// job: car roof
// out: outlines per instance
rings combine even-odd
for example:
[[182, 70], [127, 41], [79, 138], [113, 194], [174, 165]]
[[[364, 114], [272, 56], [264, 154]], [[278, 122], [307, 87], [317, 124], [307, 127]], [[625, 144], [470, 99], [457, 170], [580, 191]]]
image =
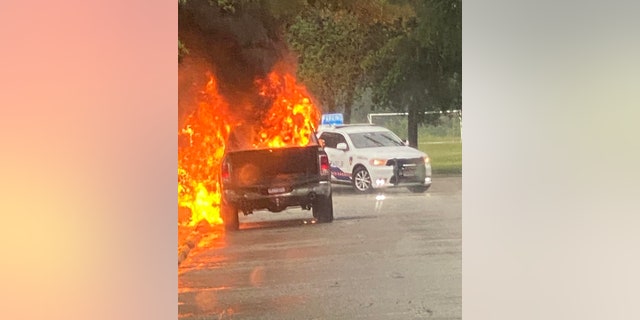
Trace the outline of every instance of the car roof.
[[383, 127], [370, 124], [350, 124], [348, 125], [339, 125], [321, 126], [318, 128], [318, 132], [335, 132], [354, 133], [369, 132], [382, 131], [386, 132], [391, 130]]

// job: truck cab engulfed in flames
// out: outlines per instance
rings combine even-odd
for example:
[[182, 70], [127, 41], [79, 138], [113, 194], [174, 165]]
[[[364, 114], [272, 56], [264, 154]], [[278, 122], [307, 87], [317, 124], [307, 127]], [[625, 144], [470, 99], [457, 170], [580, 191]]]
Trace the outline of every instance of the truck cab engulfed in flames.
[[178, 222], [192, 227], [206, 221], [210, 225], [224, 224], [227, 229], [239, 229], [237, 212], [249, 214], [256, 210], [264, 209], [276, 212], [292, 206], [299, 206], [313, 211], [313, 215], [321, 222], [329, 222], [333, 220], [331, 189], [329, 181], [329, 161], [315, 135], [316, 126], [320, 121], [320, 112], [304, 86], [298, 83], [290, 66], [276, 64], [271, 72], [263, 77], [255, 79], [250, 101], [259, 101], [254, 105], [231, 105], [226, 97], [219, 91], [218, 80], [213, 72], [207, 72], [208, 81], [196, 98], [197, 108], [182, 118], [178, 142], [178, 207], [187, 208], [192, 212], [189, 221]]

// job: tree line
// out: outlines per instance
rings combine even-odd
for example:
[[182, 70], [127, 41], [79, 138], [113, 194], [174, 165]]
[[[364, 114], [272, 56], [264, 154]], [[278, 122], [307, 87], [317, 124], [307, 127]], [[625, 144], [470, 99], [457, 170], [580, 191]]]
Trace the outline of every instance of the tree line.
[[[297, 56], [298, 63], [297, 76], [321, 103], [325, 112], [343, 112], [346, 122], [350, 121], [352, 107], [364, 92], [370, 92], [372, 99], [372, 109], [399, 112], [408, 112], [408, 138], [410, 145], [417, 146], [417, 128], [424, 121], [423, 112], [461, 108], [461, 0], [296, 0], [280, 1], [258, 0], [204, 0], [209, 2], [210, 8], [231, 16], [249, 8], [258, 8], [268, 17], [276, 33]], [[179, 38], [179, 60], [189, 53], [189, 43], [183, 43]], [[179, 9], [188, 2], [197, 0], [179, 0]]]

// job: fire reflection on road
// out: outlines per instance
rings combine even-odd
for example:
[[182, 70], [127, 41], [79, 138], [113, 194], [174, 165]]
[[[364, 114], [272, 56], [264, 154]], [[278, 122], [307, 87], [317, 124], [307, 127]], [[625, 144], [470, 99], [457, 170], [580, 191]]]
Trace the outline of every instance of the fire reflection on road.
[[263, 266], [256, 266], [258, 267], [254, 267], [254, 268], [250, 275], [250, 281], [251, 285], [255, 287], [259, 287], [264, 283], [266, 270]]
[[[244, 249], [249, 235], [266, 231], [276, 238], [285, 231], [297, 228], [323, 228], [324, 224], [316, 224], [314, 219], [285, 219], [279, 220], [242, 222], [238, 232], [225, 232], [221, 230], [207, 230], [211, 228], [222, 228], [218, 226], [210, 227], [202, 224], [198, 231], [203, 235], [178, 270], [179, 318], [188, 319], [195, 317], [208, 316], [218, 319], [228, 319], [242, 315], [243, 311], [263, 308], [267, 311], [279, 310], [285, 312], [294, 306], [304, 303], [304, 297], [296, 295], [282, 295], [275, 297], [263, 297], [258, 301], [245, 301], [229, 298], [240, 294], [248, 288], [260, 288], [268, 286], [270, 279], [269, 266], [258, 261], [268, 261], [273, 258], [288, 261], [303, 259], [311, 252], [321, 250], [311, 241], [307, 244], [312, 247], [301, 248], [282, 246], [267, 246], [261, 249], [249, 252]], [[257, 263], [253, 265], [237, 265], [245, 254], [250, 254]], [[297, 241], [298, 245], [306, 241]]]
[[[339, 231], [341, 223], [350, 229], [361, 221], [378, 219], [382, 213], [384, 202], [392, 201], [394, 197], [381, 194], [355, 197], [364, 200], [368, 208], [359, 214], [350, 211], [353, 215], [338, 217], [335, 224], [318, 224], [309, 216], [310, 212], [297, 209], [291, 210], [279, 215], [259, 212], [248, 217], [240, 217], [240, 230], [236, 232], [225, 232], [221, 225], [219, 232], [202, 230], [202, 237], [188, 257], [179, 267], [178, 285], [179, 289], [178, 306], [180, 318], [186, 320], [202, 318], [224, 319], [241, 318], [252, 315], [267, 314], [286, 314], [294, 310], [298, 310], [316, 296], [309, 280], [309, 272], [323, 274], [325, 269], [316, 267], [317, 263], [331, 258], [336, 253], [329, 253], [327, 246], [327, 239], [318, 242], [318, 236]], [[354, 235], [347, 248], [361, 242], [361, 234]], [[315, 259], [309, 263], [310, 257], [323, 257]], [[247, 292], [252, 292], [252, 297], [248, 299]], [[331, 287], [335, 281], [325, 283]], [[376, 203], [376, 213], [371, 211]], [[337, 205], [344, 199], [337, 199]], [[389, 203], [383, 209], [388, 210]], [[283, 273], [283, 268], [289, 271]], [[310, 291], [304, 291], [308, 286]]]

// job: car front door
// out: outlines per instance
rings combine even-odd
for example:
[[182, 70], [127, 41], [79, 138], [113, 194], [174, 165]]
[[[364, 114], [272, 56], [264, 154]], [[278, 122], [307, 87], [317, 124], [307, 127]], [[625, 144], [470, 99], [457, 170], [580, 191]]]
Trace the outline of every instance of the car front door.
[[[332, 180], [336, 181], [351, 182], [351, 173], [349, 159], [349, 147], [344, 136], [342, 134], [333, 132], [323, 132], [319, 138], [324, 140], [325, 148], [325, 152], [327, 153], [330, 163], [332, 176]], [[341, 142], [347, 146], [346, 150], [341, 150], [337, 148]]]

